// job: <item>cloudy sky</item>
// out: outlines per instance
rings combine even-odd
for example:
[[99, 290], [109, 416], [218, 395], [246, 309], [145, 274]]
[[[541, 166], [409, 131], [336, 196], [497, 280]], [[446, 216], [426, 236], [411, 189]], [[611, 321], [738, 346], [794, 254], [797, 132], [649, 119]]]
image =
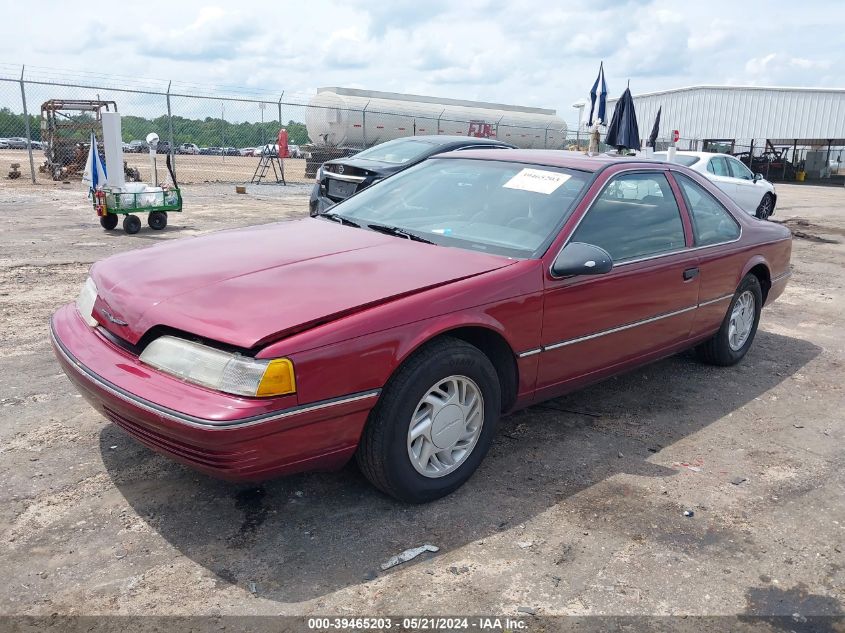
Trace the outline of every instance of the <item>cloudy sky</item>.
[[805, 0], [799, 3], [747, 0], [688, 2], [661, 0], [595, 0], [588, 2], [469, 0], [327, 0], [258, 2], [206, 0], [124, 2], [93, 0], [74, 2], [39, 0], [34, 8], [27, 3], [11, 2], [3, 9], [8, 28], [0, 40], [0, 61], [5, 69], [24, 63], [45, 75], [49, 69], [95, 72], [148, 79], [165, 79], [206, 86], [242, 86], [256, 92], [304, 97], [320, 86], [342, 86], [555, 108], [566, 121], [575, 121], [572, 103], [586, 96], [603, 59], [611, 96], [620, 94], [628, 80], [634, 93], [705, 83], [845, 87], [845, 2]]

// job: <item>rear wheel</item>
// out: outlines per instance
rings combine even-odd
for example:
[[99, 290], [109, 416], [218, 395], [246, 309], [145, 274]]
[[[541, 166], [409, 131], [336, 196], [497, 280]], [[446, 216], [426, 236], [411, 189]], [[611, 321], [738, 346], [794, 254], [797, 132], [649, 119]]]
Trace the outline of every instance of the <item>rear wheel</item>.
[[763, 197], [756, 211], [756, 215], [759, 219], [766, 220], [773, 214], [774, 208], [774, 199], [771, 193], [766, 193]]
[[745, 355], [753, 342], [758, 327], [762, 304], [762, 289], [756, 276], [749, 274], [744, 277], [735, 293], [719, 331], [710, 339], [695, 349], [702, 360], [714, 365], [729, 366], [739, 362]]
[[110, 213], [106, 215], [100, 217], [100, 223], [102, 227], [106, 230], [111, 230], [115, 229], [118, 223], [118, 219], [117, 215]]
[[128, 234], [135, 234], [139, 232], [141, 228], [141, 220], [137, 216], [131, 215], [126, 215], [123, 221], [123, 227], [124, 231]]
[[390, 379], [370, 417], [361, 439], [356, 456], [360, 468], [371, 483], [386, 493], [403, 501], [415, 503], [433, 500], [451, 493], [467, 481], [483, 459], [492, 441], [500, 412], [501, 396], [497, 373], [489, 359], [477, 348], [459, 339], [444, 337], [432, 342], [413, 355]]
[[149, 213], [148, 219], [148, 223], [151, 228], [155, 230], [161, 230], [165, 228], [167, 224], [167, 216], [166, 212], [160, 211], [154, 211]]

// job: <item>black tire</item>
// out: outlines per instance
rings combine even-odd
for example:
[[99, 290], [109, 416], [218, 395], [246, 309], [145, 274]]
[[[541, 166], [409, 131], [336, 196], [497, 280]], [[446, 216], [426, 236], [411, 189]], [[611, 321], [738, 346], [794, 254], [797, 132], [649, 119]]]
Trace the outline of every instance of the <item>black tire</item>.
[[[763, 300], [760, 283], [756, 276], [748, 274], [741, 281], [731, 301], [719, 331], [710, 339], [697, 347], [696, 351], [700, 359], [707, 363], [719, 366], [730, 366], [739, 362], [745, 355], [752, 344], [755, 337], [759, 322]], [[752, 327], [745, 343], [736, 350], [732, 348], [729, 339], [732, 317], [735, 306], [741, 295], [746, 291], [750, 292], [754, 299], [754, 317]]]
[[762, 220], [767, 220], [774, 212], [774, 198], [771, 193], [766, 193], [761, 200], [756, 211], [756, 217]]
[[110, 213], [106, 215], [100, 217], [100, 223], [102, 227], [106, 230], [111, 230], [115, 229], [118, 223], [118, 219], [117, 215]]
[[141, 220], [137, 216], [131, 215], [126, 215], [123, 221], [123, 227], [124, 231], [128, 234], [135, 234], [139, 232], [141, 228]]
[[148, 219], [148, 223], [151, 228], [155, 230], [160, 230], [164, 229], [167, 225], [167, 213], [162, 211], [154, 211], [149, 213]]
[[[467, 481], [482, 461], [492, 442], [501, 409], [501, 388], [494, 365], [479, 349], [459, 339], [443, 336], [426, 345], [411, 356], [390, 378], [369, 418], [361, 438], [356, 455], [357, 462], [362, 472], [373, 485], [394, 498], [411, 503], [422, 503], [448, 495]], [[409, 425], [418, 403], [431, 387], [441, 380], [451, 376], [464, 376], [471, 379], [478, 387], [483, 398], [483, 421], [478, 439], [466, 458], [455, 470], [441, 477], [426, 477], [416, 470], [409, 457], [407, 440]]]

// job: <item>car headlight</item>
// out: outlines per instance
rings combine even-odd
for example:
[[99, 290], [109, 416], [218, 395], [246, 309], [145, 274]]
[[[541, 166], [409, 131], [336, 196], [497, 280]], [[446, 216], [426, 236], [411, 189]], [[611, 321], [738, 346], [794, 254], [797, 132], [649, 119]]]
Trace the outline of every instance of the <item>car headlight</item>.
[[265, 397], [289, 394], [296, 392], [293, 363], [285, 358], [260, 360], [216, 349], [202, 344], [171, 336], [162, 336], [149, 343], [139, 357], [142, 362], [188, 382], [231, 394], [254, 397]]
[[96, 285], [92, 279], [88, 277], [85, 282], [76, 301], [77, 308], [82, 318], [89, 326], [94, 327], [98, 325], [98, 321], [93, 316], [93, 309], [98, 293]]

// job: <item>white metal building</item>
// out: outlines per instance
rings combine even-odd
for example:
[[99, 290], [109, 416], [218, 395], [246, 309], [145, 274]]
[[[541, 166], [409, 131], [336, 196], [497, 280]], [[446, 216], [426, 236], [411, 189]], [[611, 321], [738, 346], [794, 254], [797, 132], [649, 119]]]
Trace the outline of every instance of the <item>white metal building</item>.
[[[767, 139], [774, 144], [792, 145], [796, 141], [799, 146], [845, 146], [845, 89], [736, 86], [695, 86], [635, 95], [634, 100], [641, 138], [647, 139], [652, 128], [658, 109], [662, 107], [659, 138], [669, 138], [672, 130], [678, 130], [681, 138], [698, 141], [711, 140], [731, 140], [741, 145], [749, 145], [752, 138], [756, 147], [763, 148]], [[585, 123], [589, 113], [589, 103], [580, 107], [580, 123]], [[609, 123], [617, 99], [608, 99], [607, 118]]]

